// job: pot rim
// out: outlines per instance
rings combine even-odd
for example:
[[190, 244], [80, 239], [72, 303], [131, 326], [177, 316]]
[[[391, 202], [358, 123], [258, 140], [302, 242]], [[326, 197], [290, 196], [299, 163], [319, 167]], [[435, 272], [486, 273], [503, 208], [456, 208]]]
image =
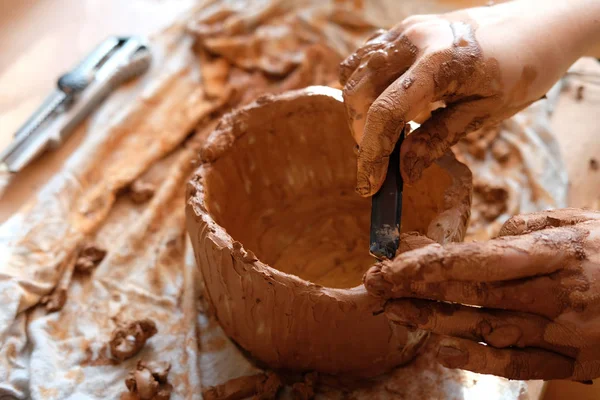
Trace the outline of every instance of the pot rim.
[[[274, 268], [258, 259], [252, 251], [245, 249], [243, 244], [233, 238], [223, 227], [216, 223], [206, 206], [204, 178], [211, 171], [213, 163], [225, 154], [245, 132], [241, 121], [254, 110], [272, 106], [276, 102], [294, 101], [302, 97], [325, 96], [343, 104], [342, 90], [323, 86], [312, 86], [303, 89], [286, 92], [282, 94], [262, 96], [248, 105], [232, 111], [223, 117], [214, 131], [210, 134], [201, 150], [200, 163], [189, 182], [186, 195], [188, 207], [192, 210], [196, 219], [201, 218], [209, 231], [207, 237], [220, 247], [228, 249], [234, 257], [268, 280], [272, 280], [287, 286], [291, 283], [304, 290], [335, 298], [357, 299], [367, 293], [364, 284], [349, 288], [333, 288], [320, 285]], [[450, 151], [435, 162], [442, 168], [447, 171], [452, 178], [452, 184], [445, 192], [444, 210], [439, 216], [450, 210], [453, 219], [457, 218], [464, 222], [463, 230], [457, 233], [463, 236], [470, 213], [471, 184], [471, 172], [467, 166], [458, 161]]]

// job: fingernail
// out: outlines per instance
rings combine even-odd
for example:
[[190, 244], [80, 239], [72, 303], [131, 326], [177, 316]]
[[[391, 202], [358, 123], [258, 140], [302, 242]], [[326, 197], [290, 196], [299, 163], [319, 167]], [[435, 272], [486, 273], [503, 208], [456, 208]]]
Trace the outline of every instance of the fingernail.
[[468, 362], [469, 356], [467, 352], [463, 350], [453, 346], [439, 346], [437, 354], [437, 360], [443, 365], [448, 368], [460, 368]]

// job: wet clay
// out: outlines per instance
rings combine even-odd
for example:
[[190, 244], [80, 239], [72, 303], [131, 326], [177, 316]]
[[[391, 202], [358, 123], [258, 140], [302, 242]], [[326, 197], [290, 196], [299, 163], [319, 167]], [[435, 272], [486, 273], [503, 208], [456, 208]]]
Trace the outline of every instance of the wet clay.
[[154, 195], [156, 188], [152, 183], [143, 181], [139, 179], [137, 179], [130, 185], [129, 190], [129, 196], [133, 202], [137, 204], [141, 204], [145, 203], [151, 199]]
[[318, 375], [315, 373], [310, 373], [305, 375], [303, 382], [297, 382], [292, 385], [292, 398], [295, 400], [310, 400], [314, 398], [315, 394], [315, 387], [317, 383]]
[[113, 333], [109, 342], [110, 351], [113, 358], [119, 361], [123, 361], [132, 357], [138, 353], [144, 346], [147, 340], [153, 336], [158, 332], [154, 321], [147, 319], [131, 322], [126, 325], [117, 328]]
[[80, 251], [77, 258], [75, 265], [75, 271], [82, 273], [88, 273], [97, 267], [99, 263], [103, 260], [106, 255], [107, 251], [103, 249], [92, 243], [86, 243]]
[[121, 396], [121, 400], [169, 400], [173, 387], [167, 380], [167, 376], [171, 367], [170, 363], [164, 362], [151, 362], [139, 361], [135, 370], [131, 371], [125, 381], [128, 392]]
[[[380, 314], [381, 301], [368, 295], [361, 284], [362, 276], [373, 262], [368, 253], [370, 201], [355, 194], [354, 144], [348, 128], [340, 91], [321, 86], [272, 97], [267, 96], [223, 118], [201, 151], [201, 164], [188, 188], [187, 226], [216, 316], [227, 333], [254, 356], [272, 367], [366, 376], [375, 375], [411, 359], [422, 333], [393, 330]], [[439, 243], [461, 240], [468, 220], [471, 188], [471, 172], [449, 155], [425, 171], [428, 179], [405, 189], [402, 231], [425, 233]]]
[[203, 390], [202, 395], [204, 400], [243, 400], [251, 397], [252, 400], [264, 400], [275, 399], [282, 385], [281, 380], [278, 375], [272, 372], [268, 372], [232, 379], [219, 386], [209, 387]]
[[169, 400], [173, 386], [166, 380], [171, 366], [168, 362], [153, 362], [139, 361], [135, 370], [131, 371], [125, 381], [125, 384], [129, 392], [121, 397], [121, 400]]
[[67, 290], [64, 288], [57, 288], [50, 294], [42, 297], [39, 304], [42, 304], [48, 312], [55, 312], [61, 310], [66, 302], [67, 298]]

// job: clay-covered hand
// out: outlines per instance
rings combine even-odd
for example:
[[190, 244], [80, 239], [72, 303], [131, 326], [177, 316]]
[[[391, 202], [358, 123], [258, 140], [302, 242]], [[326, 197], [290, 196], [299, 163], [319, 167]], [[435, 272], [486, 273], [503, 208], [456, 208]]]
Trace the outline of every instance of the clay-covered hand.
[[374, 266], [365, 274], [364, 283], [370, 294], [390, 299], [385, 305], [385, 313], [392, 322], [431, 331], [437, 335], [437, 358], [444, 366], [517, 379], [570, 379], [582, 381], [600, 377], [600, 212], [574, 209], [563, 209], [513, 217], [503, 225], [500, 237], [484, 242], [456, 243], [443, 246], [433, 244], [398, 255], [393, 261], [385, 261]]
[[[443, 105], [404, 141], [401, 154], [401, 171], [406, 182], [413, 182], [420, 178], [422, 171], [466, 133], [507, 118], [542, 97], [569, 67], [595, 41], [579, 32], [592, 32], [573, 10], [580, 8], [561, 0], [557, 2], [517, 1], [490, 7], [474, 8], [441, 15], [424, 15], [409, 17], [389, 31], [379, 32], [341, 64], [340, 75], [348, 115], [355, 140], [359, 144], [357, 192], [365, 197], [376, 193], [385, 178], [389, 156], [405, 123], [420, 119], [436, 106]], [[587, 9], [598, 17], [599, 8], [597, 3]], [[592, 22], [588, 24], [598, 30], [599, 24]], [[577, 19], [578, 25], [568, 22]]]

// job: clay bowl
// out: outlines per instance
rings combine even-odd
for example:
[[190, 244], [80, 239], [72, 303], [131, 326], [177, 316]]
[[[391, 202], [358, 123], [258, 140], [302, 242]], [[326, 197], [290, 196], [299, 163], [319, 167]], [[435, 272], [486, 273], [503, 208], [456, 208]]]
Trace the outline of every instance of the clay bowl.
[[[362, 198], [354, 192], [356, 169], [355, 145], [349, 130], [340, 91], [324, 87], [312, 87], [273, 97], [265, 97], [224, 117], [201, 151], [201, 164], [188, 185], [187, 225], [198, 265], [203, 275], [208, 297], [225, 332], [254, 358], [273, 368], [307, 370], [361, 377], [373, 376], [412, 359], [424, 336], [423, 332], [409, 332], [401, 327], [391, 327], [383, 314], [381, 301], [367, 294], [361, 278], [374, 260], [369, 254], [370, 199]], [[418, 185], [405, 188], [402, 232], [417, 231], [441, 242], [462, 240], [469, 214], [471, 183], [470, 170], [448, 155], [427, 170]]]

